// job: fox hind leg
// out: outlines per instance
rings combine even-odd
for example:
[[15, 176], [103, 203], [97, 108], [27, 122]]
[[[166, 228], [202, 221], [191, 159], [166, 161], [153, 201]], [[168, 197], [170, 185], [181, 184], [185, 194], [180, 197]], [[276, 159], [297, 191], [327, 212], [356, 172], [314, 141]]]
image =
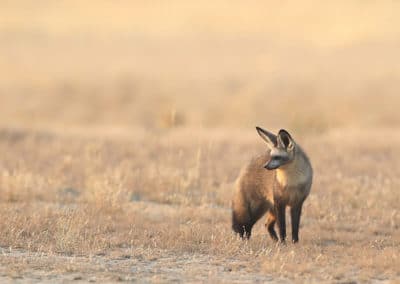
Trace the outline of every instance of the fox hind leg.
[[268, 231], [270, 236], [274, 241], [278, 241], [278, 237], [276, 232], [274, 228], [276, 221], [276, 216], [270, 211], [268, 211], [267, 214], [266, 219], [266, 223], [265, 225]]

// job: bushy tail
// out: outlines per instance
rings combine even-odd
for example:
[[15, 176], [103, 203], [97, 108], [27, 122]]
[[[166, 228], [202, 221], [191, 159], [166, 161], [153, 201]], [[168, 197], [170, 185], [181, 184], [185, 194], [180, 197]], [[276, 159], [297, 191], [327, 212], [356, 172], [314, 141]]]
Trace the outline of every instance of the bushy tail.
[[233, 231], [239, 234], [241, 238], [250, 238], [251, 234], [251, 231], [254, 224], [254, 222], [249, 214], [248, 210], [241, 208], [242, 209], [233, 208], [232, 213], [232, 227]]
[[249, 204], [240, 199], [240, 202], [236, 202], [236, 204], [233, 204], [232, 217], [232, 229], [237, 233], [243, 238], [250, 238], [252, 228], [257, 221], [265, 214], [267, 207], [264, 203], [260, 203], [256, 208], [251, 208]]

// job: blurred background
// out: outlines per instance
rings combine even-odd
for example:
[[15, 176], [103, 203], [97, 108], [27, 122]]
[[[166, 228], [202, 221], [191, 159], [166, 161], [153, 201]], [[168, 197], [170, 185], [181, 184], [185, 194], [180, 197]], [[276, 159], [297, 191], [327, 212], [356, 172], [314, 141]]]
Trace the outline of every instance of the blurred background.
[[62, 129], [93, 129], [123, 131], [130, 129], [167, 129], [179, 127], [214, 128], [251, 128], [258, 124], [270, 128], [285, 127], [294, 131], [317, 132], [344, 127], [366, 128], [373, 127], [394, 128], [400, 126], [400, 116], [395, 109], [399, 106], [400, 52], [400, 2], [396, 1], [254, 1], [224, 0], [212, 1], [101, 1], [0, 1], [0, 127]]

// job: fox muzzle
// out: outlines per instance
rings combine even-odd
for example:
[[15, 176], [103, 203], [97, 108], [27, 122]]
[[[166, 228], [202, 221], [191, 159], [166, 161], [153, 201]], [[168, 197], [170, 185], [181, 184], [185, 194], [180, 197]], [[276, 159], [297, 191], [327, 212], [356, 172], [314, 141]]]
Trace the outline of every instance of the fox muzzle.
[[268, 162], [264, 165], [264, 168], [268, 170], [272, 170], [277, 169], [280, 165], [280, 164], [272, 160]]

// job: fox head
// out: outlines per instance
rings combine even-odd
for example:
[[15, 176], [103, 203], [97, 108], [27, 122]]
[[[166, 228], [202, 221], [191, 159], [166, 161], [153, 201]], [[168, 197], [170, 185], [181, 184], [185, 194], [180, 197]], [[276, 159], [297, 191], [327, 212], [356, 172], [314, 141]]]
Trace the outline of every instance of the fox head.
[[289, 133], [283, 129], [279, 130], [278, 134], [276, 135], [259, 127], [256, 127], [258, 133], [261, 137], [266, 143], [270, 151], [270, 160], [263, 167], [269, 170], [273, 170], [285, 165], [293, 161], [295, 157], [296, 144]]

